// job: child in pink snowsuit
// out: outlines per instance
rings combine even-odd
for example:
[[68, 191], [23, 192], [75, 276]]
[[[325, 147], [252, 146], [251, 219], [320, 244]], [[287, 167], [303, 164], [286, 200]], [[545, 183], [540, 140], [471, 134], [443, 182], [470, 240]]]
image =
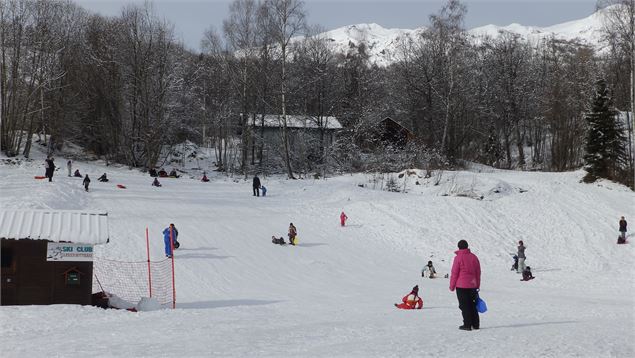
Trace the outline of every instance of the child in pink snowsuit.
[[348, 218], [344, 212], [341, 212], [340, 219], [341, 225], [342, 227], [345, 226], [345, 223]]

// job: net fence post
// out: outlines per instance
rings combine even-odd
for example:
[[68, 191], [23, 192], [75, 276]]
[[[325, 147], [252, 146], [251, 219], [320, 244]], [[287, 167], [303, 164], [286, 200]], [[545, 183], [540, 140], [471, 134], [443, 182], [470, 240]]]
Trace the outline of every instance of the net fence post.
[[172, 280], [172, 308], [175, 309], [176, 294], [175, 285], [174, 259], [175, 255], [174, 254], [174, 245], [173, 228], [174, 227], [170, 226], [170, 236], [171, 254], [171, 258]]
[[145, 231], [146, 237], [147, 258], [148, 277], [149, 297], [152, 297], [152, 288], [151, 267], [150, 253], [149, 246], [149, 237], [148, 228], [147, 226]]

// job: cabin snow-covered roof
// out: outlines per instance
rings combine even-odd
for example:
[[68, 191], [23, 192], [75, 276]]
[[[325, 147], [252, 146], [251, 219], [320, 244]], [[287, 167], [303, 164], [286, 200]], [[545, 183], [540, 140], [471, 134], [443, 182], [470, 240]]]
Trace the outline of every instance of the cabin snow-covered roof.
[[[294, 128], [315, 129], [320, 128], [319, 124], [321, 119], [322, 127], [326, 129], [342, 129], [342, 126], [336, 117], [330, 116], [318, 117], [306, 115], [286, 115], [287, 123], [287, 128]], [[282, 124], [282, 116], [278, 115], [266, 114], [264, 117], [264, 127], [280, 127]], [[262, 115], [256, 115], [255, 122], [255, 126], [262, 126]], [[251, 115], [248, 120], [249, 125], [254, 125], [254, 120]]]
[[45, 240], [56, 242], [67, 242], [87, 244], [103, 244], [108, 242], [109, 237], [107, 213], [97, 212], [88, 212], [68, 210], [0, 210], [0, 239], [22, 239]]

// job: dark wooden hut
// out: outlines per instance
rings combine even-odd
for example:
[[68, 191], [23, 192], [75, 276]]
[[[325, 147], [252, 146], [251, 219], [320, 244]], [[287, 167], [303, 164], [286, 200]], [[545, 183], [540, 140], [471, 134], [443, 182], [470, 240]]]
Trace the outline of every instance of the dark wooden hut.
[[414, 134], [407, 128], [397, 122], [390, 117], [386, 117], [377, 124], [378, 128], [379, 136], [380, 141], [385, 145], [389, 145], [398, 148], [403, 148], [411, 141], [415, 138]]
[[105, 244], [108, 240], [107, 213], [91, 213], [75, 211], [17, 211], [0, 211], [0, 262], [1, 290], [0, 305], [91, 304], [93, 269], [93, 253], [94, 245]]

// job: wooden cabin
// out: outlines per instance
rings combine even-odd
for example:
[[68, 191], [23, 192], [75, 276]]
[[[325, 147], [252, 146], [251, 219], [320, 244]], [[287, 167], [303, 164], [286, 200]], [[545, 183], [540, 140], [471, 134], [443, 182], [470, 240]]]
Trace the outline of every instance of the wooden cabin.
[[[295, 148], [301, 143], [313, 142], [318, 143], [319, 139], [323, 139], [323, 145], [326, 146], [332, 145], [336, 138], [337, 132], [341, 130], [342, 126], [336, 117], [330, 116], [323, 116], [319, 117], [306, 115], [287, 115], [286, 120], [291, 152], [297, 149]], [[266, 143], [279, 143], [282, 137], [282, 132], [283, 120], [281, 115], [266, 114], [266, 115], [257, 114], [248, 118], [247, 123], [257, 136], [262, 136], [262, 140]]]
[[106, 244], [109, 240], [107, 221], [107, 213], [94, 213], [75, 211], [32, 210], [1, 210], [0, 215], [0, 270], [1, 284], [0, 305], [31, 305], [72, 304], [91, 305], [93, 270], [93, 254], [95, 245]]
[[410, 130], [397, 122], [390, 117], [387, 117], [377, 123], [380, 141], [385, 145], [389, 145], [395, 148], [403, 149], [409, 142], [414, 140], [415, 136]]

